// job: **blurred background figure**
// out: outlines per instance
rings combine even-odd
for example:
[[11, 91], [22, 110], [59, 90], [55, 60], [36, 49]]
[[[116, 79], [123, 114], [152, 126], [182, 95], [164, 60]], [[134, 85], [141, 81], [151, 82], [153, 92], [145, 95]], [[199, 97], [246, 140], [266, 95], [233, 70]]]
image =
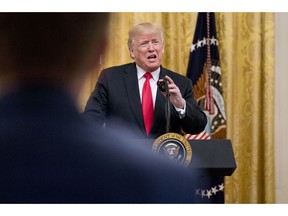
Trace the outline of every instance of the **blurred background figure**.
[[86, 74], [95, 68], [98, 57], [105, 47], [105, 38], [106, 26], [109, 20], [109, 13], [1, 13], [0, 18], [0, 146], [0, 203], [193, 203], [193, 197], [192, 180], [189, 173], [183, 168], [159, 159], [140, 147], [135, 143], [125, 140], [126, 132], [111, 130], [105, 132], [100, 129], [95, 130], [89, 123], [83, 120], [76, 107], [76, 100]]

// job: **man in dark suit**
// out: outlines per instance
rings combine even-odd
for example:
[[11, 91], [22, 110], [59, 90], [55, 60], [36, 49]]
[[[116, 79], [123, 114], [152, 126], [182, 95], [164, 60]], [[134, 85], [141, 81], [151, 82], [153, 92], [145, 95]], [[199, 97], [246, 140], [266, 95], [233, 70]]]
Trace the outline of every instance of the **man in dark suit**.
[[[84, 116], [93, 121], [99, 126], [104, 126], [108, 128], [116, 122], [120, 122], [130, 128], [134, 135], [139, 138], [155, 138], [167, 132], [166, 128], [165, 105], [166, 102], [165, 93], [158, 91], [157, 84], [158, 80], [166, 79], [169, 84], [168, 86], [170, 94], [171, 109], [170, 123], [171, 127], [169, 132], [181, 133], [183, 131], [187, 133], [194, 134], [203, 131], [207, 122], [206, 117], [195, 101], [192, 89], [192, 83], [188, 78], [164, 68], [160, 65], [164, 51], [164, 43], [163, 32], [160, 26], [150, 23], [142, 23], [134, 27], [129, 33], [128, 45], [131, 58], [136, 61], [132, 63], [105, 69], [101, 72], [97, 84], [88, 101], [84, 111]], [[153, 112], [148, 130], [146, 125], [143, 110], [143, 88], [145, 80], [144, 76], [146, 73], [151, 74], [150, 82], [153, 104]]]
[[108, 133], [100, 129], [96, 130], [82, 118], [76, 107], [77, 95], [88, 72], [94, 69], [95, 58], [99, 57], [105, 37], [105, 30], [109, 17], [107, 13], [5, 13], [0, 15], [0, 113], [0, 203], [189, 203], [193, 202], [193, 193], [190, 175], [184, 168], [155, 157], [132, 142], [125, 140], [126, 132], [111, 129]]

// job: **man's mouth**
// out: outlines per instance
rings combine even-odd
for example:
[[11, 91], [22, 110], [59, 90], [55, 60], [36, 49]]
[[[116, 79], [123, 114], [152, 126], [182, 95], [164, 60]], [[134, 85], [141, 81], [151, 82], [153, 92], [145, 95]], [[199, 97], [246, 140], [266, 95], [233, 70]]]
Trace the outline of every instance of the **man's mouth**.
[[149, 61], [151, 59], [153, 59], [153, 60], [157, 58], [158, 57], [154, 54], [149, 56], [148, 57]]

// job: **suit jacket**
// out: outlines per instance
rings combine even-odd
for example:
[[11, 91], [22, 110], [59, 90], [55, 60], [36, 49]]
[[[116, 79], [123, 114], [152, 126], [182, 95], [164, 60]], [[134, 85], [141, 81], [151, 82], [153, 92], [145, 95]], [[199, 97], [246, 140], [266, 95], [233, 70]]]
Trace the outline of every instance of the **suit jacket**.
[[112, 131], [108, 134], [100, 129], [96, 130], [84, 120], [77, 110], [70, 97], [62, 90], [50, 88], [29, 87], [0, 98], [0, 203], [189, 203], [193, 202], [193, 180], [184, 168], [162, 161], [126, 139], [122, 131]]
[[[84, 115], [101, 126], [105, 123], [107, 128], [115, 122], [123, 124], [129, 127], [138, 138], [156, 138], [166, 132], [166, 128], [165, 107], [166, 99], [158, 89], [157, 93], [154, 111], [154, 122], [149, 136], [147, 137], [143, 120], [141, 103], [138, 84], [136, 65], [135, 63], [131, 63], [123, 65], [109, 68], [102, 71], [99, 77], [97, 84], [88, 101], [84, 111]], [[191, 80], [181, 75], [161, 67], [159, 79], [163, 78], [166, 74], [171, 78], [179, 88], [183, 97], [186, 101], [186, 116], [180, 120], [179, 115], [173, 106], [170, 107], [171, 113], [170, 121], [171, 127], [169, 132], [181, 133], [182, 130], [187, 133], [195, 134], [203, 131], [206, 125], [207, 121], [205, 113], [200, 108], [194, 98]]]

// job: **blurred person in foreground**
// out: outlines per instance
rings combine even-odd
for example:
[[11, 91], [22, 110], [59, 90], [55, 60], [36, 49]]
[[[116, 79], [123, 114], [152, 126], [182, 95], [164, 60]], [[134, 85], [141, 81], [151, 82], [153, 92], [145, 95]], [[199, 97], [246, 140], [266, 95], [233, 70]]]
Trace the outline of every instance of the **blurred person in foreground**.
[[[135, 137], [147, 139], [154, 139], [167, 132], [166, 128], [165, 103], [166, 103], [165, 94], [157, 88], [157, 81], [165, 79], [168, 81], [168, 86], [170, 94], [170, 103], [171, 117], [170, 127], [168, 132], [197, 134], [203, 131], [207, 122], [206, 115], [200, 108], [195, 100], [190, 79], [170, 70], [164, 68], [161, 64], [164, 53], [164, 35], [162, 27], [157, 24], [151, 23], [142, 23], [133, 27], [129, 32], [128, 45], [130, 56], [135, 62], [104, 69], [101, 73], [95, 88], [87, 102], [83, 115], [102, 128], [103, 124], [107, 128], [116, 123], [120, 122], [124, 124], [132, 130]], [[150, 101], [148, 114], [146, 114], [146, 96], [144, 88], [146, 85], [146, 76], [148, 76], [149, 88], [151, 92], [148, 101]]]
[[100, 129], [96, 130], [83, 120], [76, 107], [76, 99], [81, 88], [82, 83], [88, 72], [95, 69], [95, 64], [105, 45], [105, 31], [109, 18], [109, 13], [1, 13], [0, 18], [0, 150], [0, 203], [193, 203], [192, 181], [188, 172], [179, 166], [163, 161], [124, 139], [126, 135], [124, 132], [112, 130], [105, 132]]

